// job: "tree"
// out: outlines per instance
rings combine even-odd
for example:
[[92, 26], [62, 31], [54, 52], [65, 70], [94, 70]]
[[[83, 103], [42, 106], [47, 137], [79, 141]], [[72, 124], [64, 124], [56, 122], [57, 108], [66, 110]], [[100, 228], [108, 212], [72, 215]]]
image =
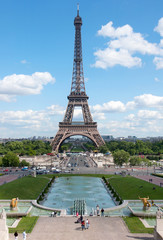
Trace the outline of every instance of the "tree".
[[117, 165], [121, 166], [125, 163], [129, 163], [128, 162], [130, 156], [129, 153], [123, 150], [116, 150], [113, 154], [114, 163]]
[[130, 162], [130, 166], [137, 166], [141, 165], [142, 161], [143, 161], [141, 157], [133, 156], [132, 156], [129, 161]]
[[20, 167], [29, 166], [30, 165], [29, 162], [25, 161], [27, 160], [22, 160], [19, 165]]
[[99, 152], [104, 154], [108, 152], [108, 149], [106, 145], [103, 145], [99, 147]]
[[16, 154], [12, 152], [8, 152], [2, 159], [2, 165], [6, 167], [13, 166], [11, 167], [15, 167], [19, 166], [19, 162], [20, 164], [19, 158]]

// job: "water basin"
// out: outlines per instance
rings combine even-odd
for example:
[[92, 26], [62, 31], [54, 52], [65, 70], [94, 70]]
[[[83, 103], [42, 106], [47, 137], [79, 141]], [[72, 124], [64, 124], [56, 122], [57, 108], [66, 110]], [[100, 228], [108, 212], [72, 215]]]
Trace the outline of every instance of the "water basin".
[[67, 213], [68, 214], [72, 214], [72, 208], [75, 200], [80, 199], [85, 200], [86, 206], [86, 210], [85, 214], [89, 214], [96, 209], [96, 205], [98, 204], [101, 208], [108, 208], [113, 207], [116, 205], [115, 204], [108, 193], [103, 184], [101, 178], [89, 177], [79, 177], [73, 176], [75, 177], [61, 177], [57, 178], [53, 184], [50, 192], [47, 197], [47, 199], [41, 204], [47, 207], [58, 209], [66, 209]]

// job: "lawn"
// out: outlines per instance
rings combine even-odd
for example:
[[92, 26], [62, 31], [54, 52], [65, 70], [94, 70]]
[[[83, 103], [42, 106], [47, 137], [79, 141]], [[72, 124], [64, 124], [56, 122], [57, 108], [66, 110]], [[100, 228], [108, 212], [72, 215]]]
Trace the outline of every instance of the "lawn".
[[100, 177], [105, 176], [105, 178], [109, 179], [109, 180], [111, 184], [117, 192], [118, 192], [122, 199], [138, 199], [138, 196], [143, 197], [149, 196], [151, 200], [152, 199], [163, 199], [163, 188], [136, 178], [129, 176], [124, 177], [117, 175], [92, 174], [50, 174], [48, 175], [40, 175], [35, 178], [30, 176], [21, 178], [9, 183], [3, 184], [5, 185], [0, 186], [0, 199], [10, 199], [14, 197], [18, 197], [20, 199], [36, 199], [43, 190], [47, 184], [49, 180], [48, 178], [50, 178], [54, 176], [66, 177], [75, 176]]
[[145, 197], [149, 196], [151, 200], [152, 199], [163, 199], [163, 188], [161, 188], [161, 187], [145, 181], [129, 176], [124, 177], [120, 176], [116, 176], [109, 179], [108, 179], [111, 184], [116, 191], [117, 192], [118, 192], [121, 198], [127, 200], [138, 199], [139, 195], [141, 197]]
[[153, 234], [153, 230], [154, 232], [153, 228], [145, 228], [143, 224], [139, 219], [138, 217], [123, 217], [123, 219], [125, 222], [128, 228], [131, 233], [146, 233]]
[[14, 197], [18, 197], [20, 199], [36, 199], [43, 190], [47, 184], [48, 184], [49, 180], [48, 178], [42, 177], [39, 176], [35, 178], [30, 176], [27, 176], [2, 185], [1, 187], [0, 185], [0, 199], [10, 199]]
[[31, 233], [38, 219], [38, 217], [36, 216], [32, 216], [34, 217], [26, 216], [28, 217], [23, 217], [16, 228], [9, 228], [9, 232], [12, 233], [14, 233], [16, 230], [18, 233], [22, 233], [25, 229], [26, 233]]

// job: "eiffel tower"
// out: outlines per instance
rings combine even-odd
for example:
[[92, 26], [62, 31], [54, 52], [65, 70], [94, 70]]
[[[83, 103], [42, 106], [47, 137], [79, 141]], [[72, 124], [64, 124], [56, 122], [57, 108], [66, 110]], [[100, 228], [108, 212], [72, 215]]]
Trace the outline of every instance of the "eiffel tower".
[[[75, 135], [80, 135], [85, 136], [92, 140], [95, 144], [98, 147], [106, 143], [100, 135], [97, 129], [97, 123], [93, 121], [90, 111], [88, 103], [88, 98], [89, 98], [86, 94], [85, 88], [83, 68], [82, 52], [81, 33], [82, 19], [79, 15], [79, 7], [78, 5], [77, 14], [74, 20], [75, 32], [74, 58], [73, 63], [73, 69], [71, 89], [70, 95], [68, 97], [69, 102], [64, 117], [63, 122], [59, 122], [59, 129], [55, 137], [52, 141], [51, 145], [53, 150], [54, 151], [58, 152], [60, 146], [63, 141], [69, 137]], [[84, 122], [73, 122], [73, 116], [75, 107], [80, 107], [82, 110], [83, 118]]]

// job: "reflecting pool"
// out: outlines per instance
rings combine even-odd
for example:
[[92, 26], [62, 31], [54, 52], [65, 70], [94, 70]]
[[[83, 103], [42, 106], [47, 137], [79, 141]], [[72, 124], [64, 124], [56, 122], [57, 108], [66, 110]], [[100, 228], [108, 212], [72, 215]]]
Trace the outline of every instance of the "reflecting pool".
[[74, 201], [79, 199], [84, 200], [85, 200], [86, 205], [86, 209], [85, 214], [90, 214], [90, 213], [95, 211], [97, 204], [99, 205], [100, 209], [103, 208], [108, 208], [113, 207], [116, 205], [115, 204], [108, 193], [103, 184], [101, 179], [100, 178], [90, 177], [78, 177], [73, 176], [75, 177], [61, 177], [57, 178], [53, 184], [49, 193], [47, 196], [46, 200], [42, 203], [42, 205], [53, 208], [58, 209], [66, 209], [68, 215], [69, 214], [73, 214], [73, 209]]

